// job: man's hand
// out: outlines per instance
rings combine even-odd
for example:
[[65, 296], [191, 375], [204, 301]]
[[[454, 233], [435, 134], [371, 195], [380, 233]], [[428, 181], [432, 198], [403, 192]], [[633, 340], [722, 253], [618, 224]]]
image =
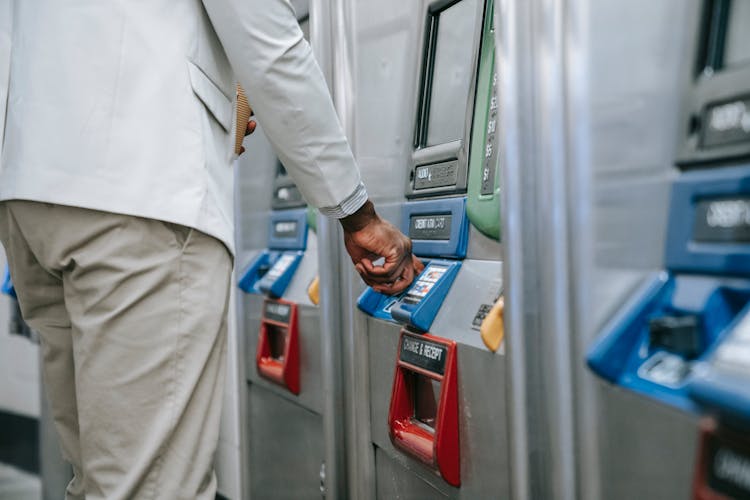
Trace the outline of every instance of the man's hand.
[[[404, 291], [412, 282], [415, 276], [423, 270], [424, 266], [421, 261], [411, 254], [411, 241], [393, 225], [378, 216], [369, 200], [356, 213], [340, 220], [344, 233], [345, 246], [356, 268], [363, 280], [377, 292], [393, 295]], [[384, 261], [381, 265], [375, 265], [379, 259]]]
[[[252, 120], [251, 120], [246, 123], [248, 124], [247, 125], [246, 130], [244, 136], [246, 137], [251, 134], [255, 131], [257, 125], [256, 121]], [[244, 153], [245, 152], [245, 148], [246, 147], [242, 146], [239, 153], [240, 155]], [[251, 113], [252, 117], [254, 113]]]

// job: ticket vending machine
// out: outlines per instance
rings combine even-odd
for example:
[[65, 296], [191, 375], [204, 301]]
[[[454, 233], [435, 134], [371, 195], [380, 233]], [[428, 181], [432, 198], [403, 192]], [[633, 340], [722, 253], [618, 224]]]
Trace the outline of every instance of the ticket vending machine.
[[506, 413], [503, 393], [504, 361], [501, 321], [491, 321], [502, 313], [496, 305], [502, 292], [499, 217], [499, 185], [496, 149], [497, 100], [492, 33], [492, 3], [479, 0], [421, 1], [418, 15], [421, 28], [417, 82], [413, 145], [402, 163], [406, 174], [405, 200], [400, 207], [400, 228], [413, 239], [413, 251], [425, 264], [425, 269], [401, 296], [389, 297], [367, 288], [358, 298], [358, 307], [366, 317], [370, 450], [374, 453], [372, 477], [376, 498], [479, 498], [509, 496]]
[[319, 309], [310, 288], [317, 279], [317, 245], [311, 213], [280, 164], [274, 182], [272, 209], [267, 218], [267, 248], [260, 250], [245, 264], [238, 283], [242, 295], [240, 308], [245, 349], [246, 403], [246, 426], [249, 494], [251, 498], [320, 498], [321, 478], [324, 456], [322, 417], [321, 348]]
[[[686, 480], [692, 474], [694, 499], [750, 498], [750, 450], [748, 446], [750, 359], [746, 319], [750, 300], [750, 40], [746, 27], [750, 24], [750, 2], [716, 0], [703, 2], [697, 29], [696, 65], [685, 97], [677, 165], [682, 172], [672, 185], [665, 250], [664, 270], [648, 280], [604, 329], [588, 355], [588, 364], [596, 374], [616, 385], [687, 416], [691, 424], [680, 440], [692, 443], [700, 432], [697, 450], [673, 450], [674, 462]], [[665, 413], [660, 421], [639, 419], [644, 431], [640, 438], [664, 442], [672, 428], [687, 429], [675, 418], [670, 421]], [[668, 490], [661, 485], [659, 498], [684, 498], [691, 481], [673, 481]], [[649, 431], [648, 426], [661, 427], [662, 435]], [[711, 415], [699, 426], [698, 417]]]
[[[321, 337], [318, 295], [315, 289], [318, 266], [318, 245], [316, 233], [316, 212], [309, 209], [301, 194], [265, 137], [259, 119], [258, 130], [244, 142], [247, 151], [238, 161], [237, 180], [237, 310], [242, 366], [243, 390], [241, 418], [242, 464], [244, 479], [243, 498], [282, 499], [320, 499], [323, 480], [325, 446], [323, 429], [323, 386], [321, 376]], [[308, 9], [306, 1], [293, 1], [304, 36], [308, 35]]]

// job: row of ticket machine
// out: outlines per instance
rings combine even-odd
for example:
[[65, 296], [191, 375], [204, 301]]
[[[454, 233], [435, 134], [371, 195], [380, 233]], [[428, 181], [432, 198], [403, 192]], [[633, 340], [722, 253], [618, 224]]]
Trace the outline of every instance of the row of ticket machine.
[[[491, 5], [479, 0], [423, 2], [419, 15], [424, 43], [418, 69], [413, 146], [398, 178], [391, 180], [404, 201], [390, 207], [375, 200], [377, 208], [413, 239], [413, 253], [425, 262], [425, 269], [405, 292], [392, 298], [366, 287], [357, 300], [358, 314], [364, 315], [369, 357], [364, 375], [369, 381], [370, 453], [374, 454], [376, 492], [379, 498], [475, 498], [483, 492], [508, 490], [507, 479], [498, 474], [495, 466], [505, 460], [505, 433], [495, 419], [504, 412], [501, 396], [488, 401], [481, 392], [487, 378], [502, 379], [502, 322], [499, 175], [497, 164], [497, 125], [498, 111]], [[279, 163], [267, 220], [267, 247], [248, 252], [238, 286], [244, 292], [239, 310], [246, 342], [249, 491], [252, 498], [319, 498], [325, 486], [322, 391], [326, 389], [321, 379], [321, 342], [315, 218]]]
[[[414, 137], [408, 155], [401, 155], [403, 177], [391, 182], [394, 189], [405, 187], [401, 201], [381, 206], [413, 241], [413, 250], [426, 267], [406, 292], [392, 298], [366, 288], [356, 301], [367, 349], [365, 405], [368, 410], [372, 477], [376, 498], [470, 498], [509, 497], [510, 488], [502, 315], [503, 300], [500, 218], [500, 171], [498, 161], [498, 77], [495, 67], [492, 0], [426, 0], [404, 9], [420, 27], [415, 35], [414, 98], [410, 119]], [[685, 132], [676, 162], [681, 173], [673, 183], [664, 265], [607, 324], [588, 354], [588, 366], [602, 379], [632, 393], [690, 415], [713, 415], [701, 424], [702, 438], [697, 458], [683, 458], [693, 474], [695, 499], [750, 498], [750, 217], [750, 42], [741, 32], [750, 26], [750, 1], [709, 0], [704, 3], [696, 44], [697, 66], [683, 109]], [[240, 324], [246, 340], [249, 492], [253, 498], [317, 498], [325, 488], [319, 301], [315, 217], [279, 164], [268, 218], [267, 246], [242, 255]]]
[[[677, 433], [701, 434], [694, 448], [674, 450], [670, 460], [680, 468], [679, 479], [666, 477], [653, 490], [666, 499], [684, 497], [687, 484], [694, 499], [750, 498], [750, 307], [750, 119], [750, 38], [746, 27], [750, 25], [750, 2], [715, 0], [702, 2], [690, 50], [694, 64], [682, 103], [679, 144], [675, 163], [680, 172], [672, 183], [665, 244], [664, 269], [650, 276], [606, 324], [586, 357], [589, 367], [604, 380], [617, 386], [624, 399], [634, 393], [640, 396], [633, 405], [662, 433], [655, 436], [654, 447], [693, 440]], [[635, 470], [634, 464], [620, 464]]]
[[[422, 0], [404, 8], [402, 33], [413, 32], [413, 57], [404, 72], [414, 72], [413, 113], [406, 117], [414, 137], [407, 155], [401, 154], [402, 178], [382, 180], [403, 191], [399, 201], [377, 204], [413, 241], [413, 251], [426, 267], [405, 292], [390, 298], [365, 287], [356, 303], [367, 353], [362, 369], [367, 390], [358, 396], [368, 413], [369, 478], [376, 498], [506, 498], [511, 492], [506, 398], [501, 255], [498, 78], [495, 65], [492, 0]], [[672, 408], [691, 417], [701, 435], [697, 455], [673, 458], [690, 470], [694, 499], [750, 498], [750, 133], [750, 41], [745, 33], [750, 25], [750, 1], [705, 0], [696, 33], [696, 68], [681, 113], [684, 130], [676, 162], [680, 172], [672, 187], [664, 270], [653, 275], [605, 325], [586, 359], [592, 371], [623, 394], [639, 394], [638, 404]], [[244, 339], [244, 464], [250, 498], [320, 498], [326, 491], [323, 391], [329, 390], [322, 379], [320, 288], [315, 215], [259, 132], [248, 149], [246, 171], [240, 170], [238, 202], [239, 329]], [[662, 484], [652, 498], [677, 498]], [[259, 189], [266, 171], [274, 190]], [[659, 413], [666, 429], [676, 413]], [[2, 291], [13, 294], [8, 276]], [[360, 163], [367, 179], [367, 162]]]

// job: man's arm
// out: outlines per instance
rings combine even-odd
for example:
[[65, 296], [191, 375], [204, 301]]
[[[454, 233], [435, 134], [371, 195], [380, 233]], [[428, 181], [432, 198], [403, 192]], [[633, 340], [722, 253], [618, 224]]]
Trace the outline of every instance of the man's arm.
[[[250, 103], [276, 152], [308, 202], [320, 209], [323, 214], [341, 220], [348, 252], [366, 283], [385, 293], [398, 293], [410, 284], [416, 271], [421, 270], [421, 263], [411, 257], [411, 242], [392, 225], [378, 217], [370, 203], [351, 151], [337, 116], [323, 75], [299, 27], [290, 3], [285, 0], [202, 0], [205, 8], [241, 85], [246, 89]], [[383, 267], [372, 265], [379, 256], [385, 259]]]

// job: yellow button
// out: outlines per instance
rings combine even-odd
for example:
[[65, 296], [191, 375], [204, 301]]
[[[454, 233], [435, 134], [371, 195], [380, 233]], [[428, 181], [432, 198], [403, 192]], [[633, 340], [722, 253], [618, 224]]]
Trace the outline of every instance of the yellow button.
[[318, 305], [320, 298], [320, 283], [319, 276], [316, 276], [309, 286], [307, 291], [310, 299], [313, 304]]
[[497, 351], [503, 340], [504, 336], [503, 309], [504, 311], [504, 299], [501, 295], [482, 322], [480, 329], [480, 333], [483, 341], [487, 348], [493, 352]]

